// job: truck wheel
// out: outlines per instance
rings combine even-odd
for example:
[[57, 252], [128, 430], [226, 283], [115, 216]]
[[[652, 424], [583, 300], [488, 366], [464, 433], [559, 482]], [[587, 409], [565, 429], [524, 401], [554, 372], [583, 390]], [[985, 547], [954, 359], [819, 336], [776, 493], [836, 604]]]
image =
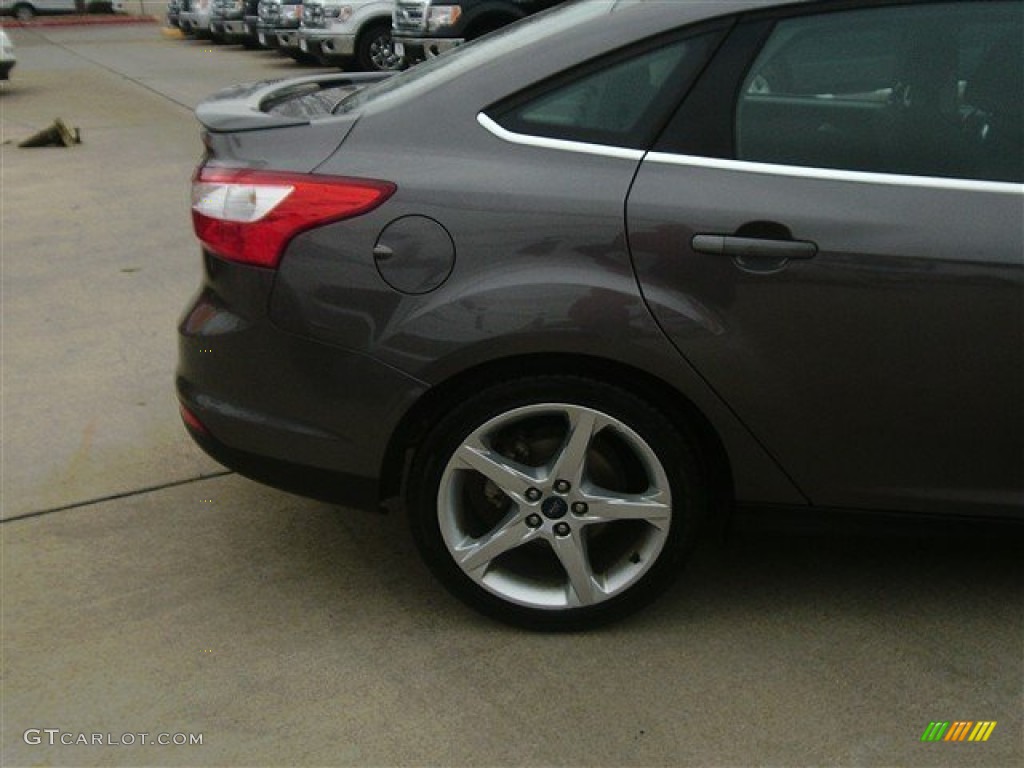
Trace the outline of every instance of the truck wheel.
[[35, 10], [32, 5], [25, 3], [20, 3], [14, 6], [13, 12], [14, 18], [20, 22], [27, 22], [32, 20], [36, 15]]
[[358, 68], [363, 71], [393, 71], [400, 70], [404, 64], [403, 59], [395, 54], [392, 38], [390, 22], [382, 21], [371, 24], [361, 33], [356, 45], [356, 63]]

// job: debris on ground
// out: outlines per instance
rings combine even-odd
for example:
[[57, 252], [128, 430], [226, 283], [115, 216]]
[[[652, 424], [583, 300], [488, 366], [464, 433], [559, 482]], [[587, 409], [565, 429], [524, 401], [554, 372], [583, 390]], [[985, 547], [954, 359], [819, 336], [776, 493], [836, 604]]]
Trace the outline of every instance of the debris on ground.
[[61, 118], [56, 118], [53, 124], [47, 128], [40, 131], [19, 143], [19, 147], [25, 148], [49, 146], [60, 146], [69, 147], [81, 143], [80, 132], [78, 128], [69, 128]]

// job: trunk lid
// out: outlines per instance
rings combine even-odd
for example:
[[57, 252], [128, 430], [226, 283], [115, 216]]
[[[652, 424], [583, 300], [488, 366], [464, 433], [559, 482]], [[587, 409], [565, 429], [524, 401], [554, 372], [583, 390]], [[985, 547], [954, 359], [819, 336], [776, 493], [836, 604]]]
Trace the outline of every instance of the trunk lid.
[[[345, 98], [365, 86], [389, 77], [391, 73], [341, 73], [253, 83], [230, 87], [213, 95], [198, 106], [196, 115], [203, 128], [203, 141], [208, 151], [204, 163], [230, 167], [268, 168], [306, 173], [312, 171], [335, 151], [359, 119], [359, 114], [350, 112], [336, 115], [332, 111]], [[268, 158], [273, 158], [272, 165], [268, 165]]]

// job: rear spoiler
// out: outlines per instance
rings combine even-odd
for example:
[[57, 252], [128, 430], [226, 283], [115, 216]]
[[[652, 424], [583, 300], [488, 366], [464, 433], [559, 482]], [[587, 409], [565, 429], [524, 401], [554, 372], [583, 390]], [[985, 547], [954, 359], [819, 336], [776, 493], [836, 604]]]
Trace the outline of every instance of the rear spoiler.
[[312, 118], [329, 114], [330, 110], [314, 98], [310, 104], [304, 106], [299, 100], [332, 89], [349, 89], [354, 91], [392, 76], [392, 72], [375, 73], [349, 73], [327, 74], [260, 82], [234, 86], [220, 91], [201, 103], [196, 110], [197, 119], [208, 131], [220, 133], [291, 127], [310, 123]]

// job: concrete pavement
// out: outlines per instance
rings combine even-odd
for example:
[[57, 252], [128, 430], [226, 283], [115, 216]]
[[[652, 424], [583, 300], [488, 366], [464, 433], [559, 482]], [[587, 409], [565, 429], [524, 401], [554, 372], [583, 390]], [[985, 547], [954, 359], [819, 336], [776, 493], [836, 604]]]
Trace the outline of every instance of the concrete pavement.
[[[501, 628], [462, 609], [441, 590], [418, 562], [401, 518], [364, 516], [287, 496], [229, 476], [5, 525], [4, 530], [4, 765], [674, 766], [689, 765], [1009, 766], [1020, 763], [1020, 567], [1017, 548], [979, 540], [852, 540], [745, 534], [722, 550], [705, 551], [670, 595], [633, 620], [594, 634], [544, 636]], [[918, 740], [930, 720], [996, 719], [993, 737], [985, 744], [923, 744]], [[201, 736], [202, 745], [141, 746], [142, 733]], [[28, 730], [58, 729], [56, 745], [24, 743]], [[94, 733], [132, 746], [58, 744]]]
[[[3, 375], [4, 393], [3, 516], [8, 517], [209, 473], [220, 468], [196, 451], [178, 423], [172, 375], [176, 351], [174, 321], [198, 285], [200, 264], [189, 216], [189, 176], [203, 149], [191, 108], [217, 88], [239, 81], [293, 75], [308, 71], [271, 52], [254, 55], [197, 41], [165, 40], [154, 26], [15, 30], [19, 64], [2, 94], [0, 123], [3, 145]], [[20, 149], [13, 145], [59, 117], [82, 130], [83, 144], [72, 149]]]

